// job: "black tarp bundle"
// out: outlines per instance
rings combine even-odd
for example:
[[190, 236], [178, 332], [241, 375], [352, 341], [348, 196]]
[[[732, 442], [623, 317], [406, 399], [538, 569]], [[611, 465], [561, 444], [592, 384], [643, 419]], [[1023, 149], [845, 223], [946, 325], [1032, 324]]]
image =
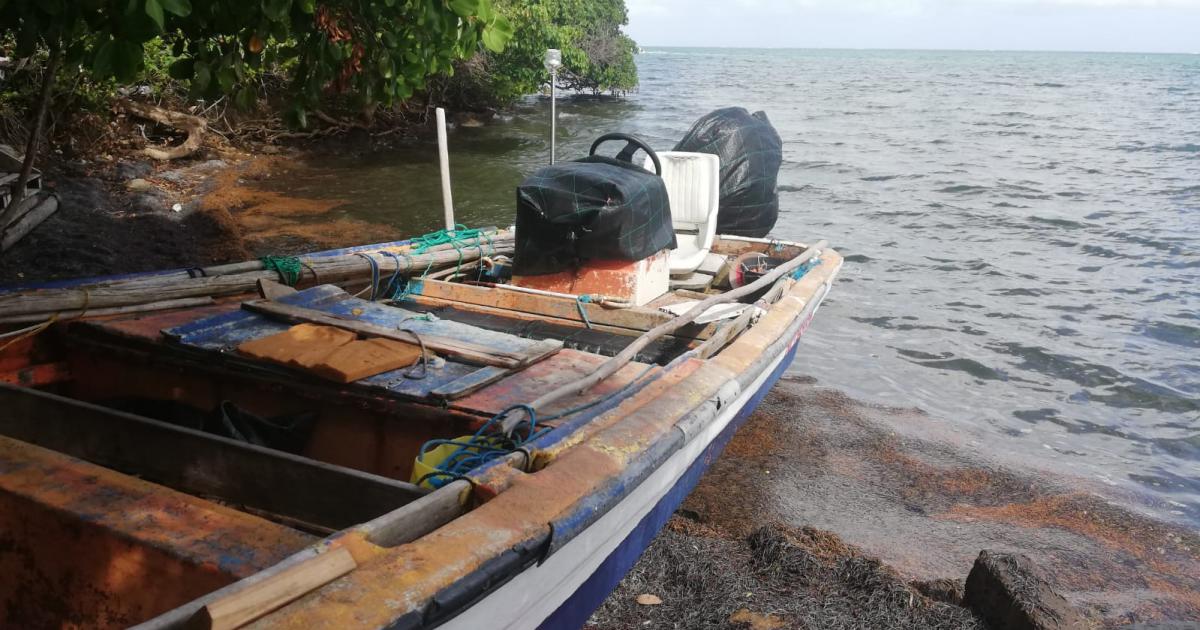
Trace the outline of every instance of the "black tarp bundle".
[[720, 196], [717, 233], [753, 237], [764, 237], [771, 231], [778, 217], [779, 206], [776, 188], [778, 172], [782, 162], [782, 141], [764, 112], [749, 113], [745, 108], [733, 107], [713, 111], [698, 120], [674, 149], [680, 151], [716, 154], [720, 160]]
[[641, 260], [661, 250], [676, 247], [666, 188], [662, 178], [636, 165], [603, 156], [592, 156], [575, 161], [563, 162], [541, 168], [517, 187], [516, 240], [513, 269], [514, 275], [543, 275], [576, 268], [585, 260]]

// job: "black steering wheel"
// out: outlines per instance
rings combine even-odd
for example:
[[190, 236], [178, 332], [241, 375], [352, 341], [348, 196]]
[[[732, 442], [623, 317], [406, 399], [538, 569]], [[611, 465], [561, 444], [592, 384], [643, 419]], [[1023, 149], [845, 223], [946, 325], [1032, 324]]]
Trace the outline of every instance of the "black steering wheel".
[[605, 134], [596, 139], [590, 148], [589, 156], [595, 155], [598, 147], [603, 143], [610, 140], [623, 140], [627, 142], [626, 146], [614, 157], [617, 159], [632, 164], [633, 155], [640, 149], [650, 157], [655, 167], [655, 174], [661, 177], [662, 169], [659, 158], [653, 149], [644, 141], [632, 135], [615, 132]]

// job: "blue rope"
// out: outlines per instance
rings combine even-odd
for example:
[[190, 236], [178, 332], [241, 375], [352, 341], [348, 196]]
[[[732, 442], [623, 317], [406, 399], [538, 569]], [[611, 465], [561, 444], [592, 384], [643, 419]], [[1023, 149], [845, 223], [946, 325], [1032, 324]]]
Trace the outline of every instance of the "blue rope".
[[[423, 458], [430, 449], [449, 444], [459, 446], [452, 453], [436, 466], [436, 470], [418, 479], [417, 486], [428, 481], [430, 486], [437, 488], [455, 479], [466, 479], [469, 472], [479, 466], [517, 451], [551, 431], [554, 427], [544, 426], [539, 428], [538, 424], [575, 414], [626, 394], [654, 369], [655, 365], [648, 365], [640, 374], [623, 387], [595, 400], [540, 418], [532, 407], [526, 404], [513, 405], [503, 410], [489, 419], [469, 439], [434, 439], [422, 444], [418, 458]], [[509, 413], [516, 410], [524, 411], [529, 419], [517, 426], [518, 430], [525, 428], [524, 437], [514, 431], [514, 435], [503, 435], [491, 429]]]
[[371, 268], [371, 294], [369, 300], [374, 301], [376, 300], [380, 279], [380, 269], [377, 261], [367, 254], [363, 253], [354, 254], [367, 260]]
[[397, 286], [397, 282], [401, 275], [401, 270], [400, 259], [395, 253], [388, 251], [380, 251], [379, 254], [392, 258], [396, 264], [396, 268], [384, 290], [384, 294], [394, 296], [399, 289]]
[[592, 296], [584, 294], [577, 296], [576, 305], [581, 318], [589, 330], [593, 328], [584, 306], [585, 303], [592, 303]]
[[[423, 444], [419, 453], [419, 459], [423, 459], [429, 450], [443, 445], [450, 444], [459, 446], [453, 452], [435, 466], [436, 472], [422, 477], [421, 481], [428, 481], [430, 486], [435, 488], [440, 487], [450, 480], [462, 478], [473, 469], [520, 449], [527, 443], [547, 433], [553, 427], [543, 427], [539, 430], [536, 413], [530, 405], [518, 404], [506, 408], [488, 420], [467, 440], [434, 439]], [[494, 427], [510, 412], [518, 410], [523, 411], [528, 415], [528, 420], [518, 425], [518, 429], [528, 426], [523, 437], [515, 431], [510, 435], [504, 435], [495, 431]], [[426, 479], [436, 474], [443, 479]]]

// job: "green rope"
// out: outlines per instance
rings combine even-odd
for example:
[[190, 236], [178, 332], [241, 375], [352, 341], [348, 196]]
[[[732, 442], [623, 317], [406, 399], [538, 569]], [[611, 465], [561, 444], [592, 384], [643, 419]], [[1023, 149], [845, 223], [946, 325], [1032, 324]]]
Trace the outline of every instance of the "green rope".
[[481, 229], [468, 229], [465, 225], [457, 224], [454, 230], [449, 231], [444, 229], [422, 235], [411, 240], [414, 254], [421, 254], [431, 247], [449, 244], [458, 249], [462, 247], [470, 248], [477, 247], [482, 251], [482, 244], [486, 241], [490, 249], [494, 249], [489, 235]]
[[301, 262], [298, 257], [284, 256], [264, 256], [259, 259], [264, 264], [264, 269], [277, 272], [282, 282], [289, 286], [294, 286], [298, 283], [303, 268]]

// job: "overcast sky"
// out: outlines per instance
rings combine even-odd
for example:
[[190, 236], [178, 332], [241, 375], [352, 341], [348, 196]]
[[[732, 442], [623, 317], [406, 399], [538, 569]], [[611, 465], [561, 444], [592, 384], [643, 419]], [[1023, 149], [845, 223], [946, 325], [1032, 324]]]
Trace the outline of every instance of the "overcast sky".
[[874, 48], [1050, 50], [1154, 52], [1200, 52], [1200, 0], [626, 0], [631, 20], [626, 31], [643, 46], [813, 47], [818, 48]]

